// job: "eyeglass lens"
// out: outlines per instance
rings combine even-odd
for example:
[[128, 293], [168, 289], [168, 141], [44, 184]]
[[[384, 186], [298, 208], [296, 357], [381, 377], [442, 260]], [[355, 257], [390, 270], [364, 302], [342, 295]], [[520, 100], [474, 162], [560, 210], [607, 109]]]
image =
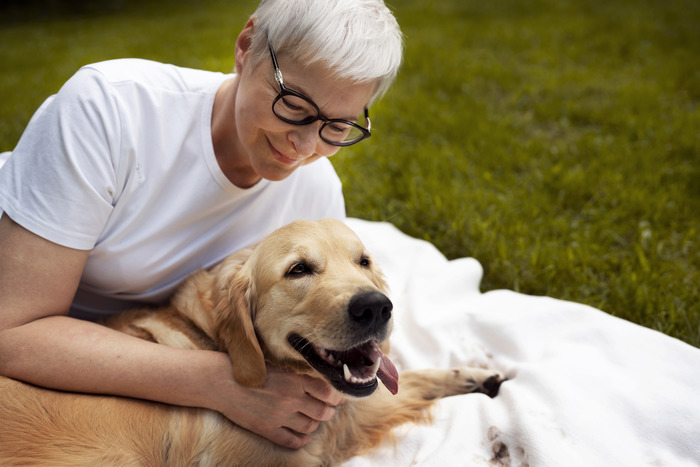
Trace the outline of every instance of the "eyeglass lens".
[[[319, 118], [318, 108], [311, 102], [299, 96], [292, 94], [287, 94], [280, 97], [275, 103], [273, 107], [274, 113], [281, 119], [290, 123], [299, 124], [305, 124], [313, 122]], [[335, 143], [345, 143], [362, 139], [366, 136], [360, 128], [353, 125], [339, 121], [330, 121], [323, 124], [321, 130], [321, 136], [326, 140]], [[365, 123], [364, 114], [358, 121], [359, 126]]]

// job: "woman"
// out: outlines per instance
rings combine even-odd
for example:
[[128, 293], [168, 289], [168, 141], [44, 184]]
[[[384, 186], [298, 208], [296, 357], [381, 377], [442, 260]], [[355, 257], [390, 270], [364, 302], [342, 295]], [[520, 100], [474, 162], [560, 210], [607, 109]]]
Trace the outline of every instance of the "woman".
[[369, 107], [391, 84], [402, 58], [399, 26], [381, 0], [264, 0], [238, 36], [235, 48], [235, 75], [224, 75], [138, 60], [117, 60], [85, 66], [37, 111], [0, 173], [0, 331], [0, 374], [54, 389], [125, 396], [219, 411], [236, 423], [285, 447], [300, 448], [320, 423], [331, 418], [340, 399], [326, 383], [272, 369], [263, 388], [239, 387], [231, 376], [230, 361], [224, 353], [172, 349], [120, 334], [90, 322], [136, 304], [164, 302], [185, 276], [202, 267], [207, 267], [296, 218], [344, 217], [341, 185], [327, 158], [345, 146], [370, 136]]

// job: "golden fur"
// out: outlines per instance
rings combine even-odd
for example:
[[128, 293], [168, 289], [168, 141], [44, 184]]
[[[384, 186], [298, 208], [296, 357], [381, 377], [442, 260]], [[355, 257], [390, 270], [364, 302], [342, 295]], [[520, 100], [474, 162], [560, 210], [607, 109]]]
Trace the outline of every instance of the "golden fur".
[[[496, 371], [469, 369], [408, 371], [401, 374], [399, 392], [394, 396], [380, 383], [376, 392], [371, 383], [355, 385], [341, 381], [334, 385], [350, 392], [349, 400], [339, 407], [333, 420], [322, 424], [304, 449], [287, 450], [235, 425], [216, 412], [200, 409], [179, 407], [118, 397], [85, 395], [48, 390], [0, 377], [0, 465], [48, 465], [52, 466], [97, 465], [187, 466], [191, 465], [335, 465], [373, 448], [390, 438], [392, 428], [402, 423], [429, 421], [429, 408], [437, 398], [477, 391], [494, 396], [502, 379]], [[142, 309], [123, 313], [106, 323], [115, 329], [169, 346], [227, 351], [232, 361], [234, 376], [240, 384], [259, 385], [266, 379], [265, 363], [328, 379], [308, 363], [301, 352], [314, 352], [294, 347], [289, 335], [302, 336], [308, 348], [348, 349], [369, 340], [388, 350], [385, 339], [391, 329], [390, 304], [383, 294], [387, 285], [356, 235], [339, 221], [325, 220], [318, 222], [296, 222], [274, 232], [255, 247], [238, 252], [210, 270], [196, 273], [179, 288], [169, 306], [154, 310]], [[358, 299], [382, 302], [376, 314], [366, 310], [348, 311]], [[378, 372], [391, 375], [392, 370], [384, 368]]]

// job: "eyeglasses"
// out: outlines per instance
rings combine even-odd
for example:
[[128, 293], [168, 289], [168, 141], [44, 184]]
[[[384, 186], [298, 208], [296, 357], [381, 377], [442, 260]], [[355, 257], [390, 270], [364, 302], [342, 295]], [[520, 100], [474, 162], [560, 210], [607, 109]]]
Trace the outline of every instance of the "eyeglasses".
[[350, 146], [370, 137], [371, 124], [367, 107], [364, 111], [364, 117], [357, 120], [365, 124], [366, 128], [354, 122], [343, 119], [330, 119], [321, 114], [319, 107], [309, 98], [293, 90], [286, 88], [277, 61], [273, 48], [269, 45], [272, 60], [275, 71], [275, 78], [281, 90], [274, 100], [272, 106], [273, 113], [281, 120], [292, 125], [307, 125], [319, 120], [324, 123], [319, 130], [319, 137], [328, 144], [336, 146]]

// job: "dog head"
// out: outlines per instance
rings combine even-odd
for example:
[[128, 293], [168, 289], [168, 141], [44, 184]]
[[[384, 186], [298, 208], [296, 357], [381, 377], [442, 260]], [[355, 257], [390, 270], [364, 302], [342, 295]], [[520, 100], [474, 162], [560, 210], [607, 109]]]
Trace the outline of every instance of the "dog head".
[[386, 295], [386, 284], [379, 270], [355, 233], [339, 220], [325, 219], [321, 221], [298, 221], [276, 230], [260, 242], [244, 262], [220, 267], [218, 273], [219, 289], [223, 292], [216, 308], [218, 325], [217, 338], [230, 353], [235, 378], [242, 384], [259, 385], [265, 381], [265, 361], [303, 373], [319, 373], [338, 390], [350, 396], [363, 397], [373, 393], [380, 379], [390, 391], [396, 393], [398, 375], [393, 365], [381, 349], [388, 348], [387, 339], [392, 329], [392, 304]]

